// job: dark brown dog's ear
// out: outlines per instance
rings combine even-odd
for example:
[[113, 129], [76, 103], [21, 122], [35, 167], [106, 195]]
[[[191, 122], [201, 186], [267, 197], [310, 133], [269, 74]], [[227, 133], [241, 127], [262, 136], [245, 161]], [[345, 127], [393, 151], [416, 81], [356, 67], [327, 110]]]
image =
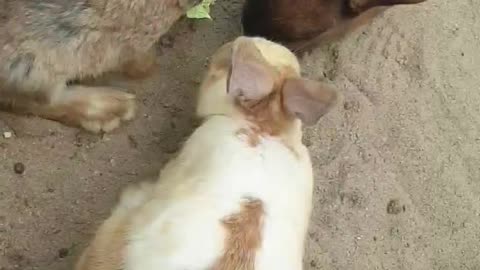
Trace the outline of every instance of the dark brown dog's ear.
[[427, 0], [350, 0], [349, 3], [350, 3], [350, 7], [353, 11], [358, 13], [366, 11], [366, 10], [374, 7], [383, 6], [389, 6], [407, 4], [415, 4], [420, 3], [425, 1]]
[[283, 102], [286, 109], [289, 113], [297, 117], [306, 125], [313, 125], [324, 115], [329, 111], [336, 102], [337, 98], [336, 91], [323, 83], [315, 81], [299, 78], [294, 78], [292, 79], [287, 79], [283, 87]]
[[232, 59], [231, 67], [227, 87], [228, 94], [236, 99], [243, 101], [259, 100], [270, 94], [273, 89], [275, 82], [275, 71], [264, 58], [259, 50], [251, 39], [242, 37], [236, 40], [233, 44]]

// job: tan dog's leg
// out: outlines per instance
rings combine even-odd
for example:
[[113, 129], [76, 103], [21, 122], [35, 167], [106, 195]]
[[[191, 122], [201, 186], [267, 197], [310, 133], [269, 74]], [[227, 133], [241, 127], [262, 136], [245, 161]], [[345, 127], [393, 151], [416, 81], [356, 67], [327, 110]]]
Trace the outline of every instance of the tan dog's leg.
[[81, 127], [94, 133], [111, 131], [119, 126], [122, 121], [130, 120], [134, 117], [135, 105], [134, 95], [110, 88], [106, 87], [90, 87], [78, 85], [68, 86], [63, 85], [51, 90], [48, 92], [34, 91], [30, 92], [24, 91], [15, 91], [2, 93], [0, 97], [0, 106], [10, 111], [22, 113], [33, 114], [45, 118], [58, 121], [67, 125]]
[[87, 86], [70, 86], [55, 100], [51, 104], [36, 107], [33, 113], [48, 119], [56, 120], [68, 125], [82, 127], [87, 130], [95, 133], [102, 132], [108, 132], [118, 127], [122, 121], [130, 120], [134, 117], [135, 111], [135, 102], [134, 95], [126, 93], [122, 91], [107, 87], [88, 87]]
[[157, 66], [156, 63], [156, 59], [157, 53], [156, 55], [155, 47], [153, 47], [146, 52], [140, 53], [136, 53], [136, 55], [128, 61], [123, 64], [121, 68], [121, 72], [127, 77], [131, 79], [142, 79], [147, 77], [151, 75]]

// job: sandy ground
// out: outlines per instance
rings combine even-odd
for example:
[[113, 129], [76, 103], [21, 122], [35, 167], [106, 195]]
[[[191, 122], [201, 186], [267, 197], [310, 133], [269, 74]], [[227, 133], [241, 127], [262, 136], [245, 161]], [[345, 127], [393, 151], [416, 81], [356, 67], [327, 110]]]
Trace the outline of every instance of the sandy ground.
[[[315, 208], [309, 233], [305, 263], [305, 269], [456, 269], [477, 270], [480, 266], [480, 0], [430, 0], [419, 6], [394, 8], [342, 41], [320, 48], [303, 58], [304, 70], [309, 77], [331, 82], [343, 95], [338, 106], [315, 127], [306, 130], [305, 140], [311, 151], [316, 173]], [[21, 117], [0, 113], [0, 132], [13, 131], [14, 137], [0, 140], [0, 270], [22, 269], [57, 270], [70, 269], [76, 257], [114, 205], [119, 191], [129, 183], [154, 177], [194, 126], [192, 115], [195, 93], [208, 57], [218, 46], [239, 34], [240, 1], [219, 1], [213, 12], [214, 22], [180, 22], [159, 45], [161, 68], [154, 78], [139, 82], [105, 79], [104, 82], [125, 87], [139, 96], [139, 114], [135, 121], [113, 133], [102, 137], [92, 135], [45, 120]], [[15, 174], [13, 169], [15, 162], [22, 162], [27, 169], [23, 175]]]

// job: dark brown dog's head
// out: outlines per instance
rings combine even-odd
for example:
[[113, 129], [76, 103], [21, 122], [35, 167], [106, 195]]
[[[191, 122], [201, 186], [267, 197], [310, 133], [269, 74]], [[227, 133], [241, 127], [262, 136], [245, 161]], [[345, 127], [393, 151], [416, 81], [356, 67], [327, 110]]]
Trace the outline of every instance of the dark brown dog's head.
[[242, 23], [244, 35], [249, 36], [257, 36], [266, 38], [273, 41], [281, 43], [286, 46], [295, 51], [304, 44], [309, 42], [314, 39], [320, 41], [333, 38], [338, 37], [369, 21], [378, 14], [390, 6], [402, 4], [413, 4], [423, 2], [426, 0], [247, 0], [244, 7], [242, 17]]

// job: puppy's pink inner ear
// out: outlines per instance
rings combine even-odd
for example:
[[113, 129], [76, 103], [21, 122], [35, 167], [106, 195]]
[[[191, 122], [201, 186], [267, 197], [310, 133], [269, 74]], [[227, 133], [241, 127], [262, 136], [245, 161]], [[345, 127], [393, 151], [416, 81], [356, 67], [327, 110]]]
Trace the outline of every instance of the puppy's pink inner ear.
[[266, 61], [261, 54], [252, 41], [242, 40], [238, 44], [234, 44], [231, 69], [229, 75], [227, 88], [229, 95], [237, 99], [246, 100], [258, 100], [268, 95], [273, 89], [275, 81], [275, 76], [271, 66]]
[[309, 80], [298, 78], [292, 78], [285, 81], [282, 91], [283, 91], [283, 102], [286, 109], [289, 113], [297, 117], [306, 125], [313, 125], [324, 115], [328, 112], [335, 103], [337, 99], [336, 91], [324, 84], [316, 81]]
[[239, 98], [247, 100], [257, 100], [261, 99], [270, 93], [274, 85], [274, 79], [269, 71], [257, 63], [247, 61], [245, 63], [241, 61], [232, 67], [228, 88], [229, 94], [236, 98]]

